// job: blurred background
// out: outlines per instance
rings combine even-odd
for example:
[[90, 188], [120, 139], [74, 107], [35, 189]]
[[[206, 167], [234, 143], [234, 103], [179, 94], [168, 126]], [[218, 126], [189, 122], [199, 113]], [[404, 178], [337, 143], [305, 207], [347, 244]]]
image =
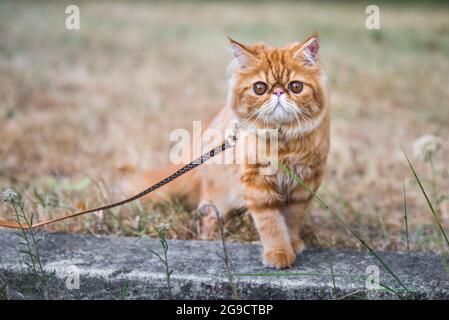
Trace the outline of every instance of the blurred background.
[[[401, 148], [408, 154], [426, 188], [433, 196], [445, 226], [449, 226], [449, 209], [445, 197], [449, 192], [448, 174], [449, 148], [449, 7], [442, 2], [427, 2], [411, 5], [404, 2], [376, 2], [380, 10], [380, 30], [368, 30], [365, 25], [367, 2], [326, 2], [232, 1], [226, 2], [190, 1], [0, 1], [0, 189], [13, 188], [22, 194], [28, 212], [37, 221], [116, 200], [122, 197], [118, 187], [143, 170], [168, 163], [170, 150], [169, 133], [176, 128], [192, 129], [192, 120], [205, 120], [225, 104], [227, 89], [225, 70], [232, 57], [227, 47], [227, 34], [244, 43], [264, 41], [272, 45], [281, 45], [306, 38], [315, 31], [320, 32], [322, 61], [328, 73], [331, 111], [332, 143], [326, 179], [318, 194], [375, 248], [387, 250], [405, 250], [404, 187], [406, 191], [410, 244], [412, 250], [438, 250], [433, 217], [411, 173]], [[170, 223], [170, 238], [198, 239], [199, 219], [195, 212], [186, 210], [181, 198], [167, 203], [139, 203], [49, 226], [46, 230], [138, 236], [155, 234], [154, 227], [161, 222]], [[336, 219], [315, 204], [302, 232], [308, 246], [358, 248], [359, 244]], [[226, 238], [237, 241], [258, 241], [250, 216], [243, 214], [228, 222]], [[413, 143], [427, 133], [440, 138], [441, 149], [428, 161], [413, 157]], [[73, 3], [80, 7], [80, 30], [67, 30], [65, 8]], [[0, 203], [0, 218], [11, 218], [12, 212], [6, 205]]]

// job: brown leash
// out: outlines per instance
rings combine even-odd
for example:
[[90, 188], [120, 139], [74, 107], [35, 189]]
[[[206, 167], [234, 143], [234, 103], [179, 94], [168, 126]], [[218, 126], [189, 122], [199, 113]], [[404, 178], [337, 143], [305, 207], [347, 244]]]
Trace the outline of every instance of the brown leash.
[[237, 138], [237, 126], [236, 126], [233, 133], [225, 139], [221, 145], [205, 153], [198, 158], [178, 170], [169, 176], [139, 193], [127, 199], [107, 205], [79, 212], [65, 216], [37, 223], [30, 226], [21, 224], [15, 221], [7, 220], [0, 220], [0, 227], [16, 229], [26, 229], [35, 228], [82, 215], [99, 211], [111, 209], [131, 202], [136, 200], [158, 189], [199, 166], [208, 160], [229, 148], [234, 146]]

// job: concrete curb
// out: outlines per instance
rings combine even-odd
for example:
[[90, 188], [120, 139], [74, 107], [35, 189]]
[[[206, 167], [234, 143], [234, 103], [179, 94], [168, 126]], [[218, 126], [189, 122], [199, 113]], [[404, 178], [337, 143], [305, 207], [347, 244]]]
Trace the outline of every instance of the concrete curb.
[[[38, 232], [41, 255], [46, 270], [54, 273], [47, 286], [51, 298], [58, 299], [141, 299], [165, 299], [169, 298], [163, 265], [147, 248], [162, 252], [157, 239], [101, 236]], [[365, 276], [375, 274], [378, 268], [381, 283], [391, 288], [400, 288], [399, 284], [395, 281], [376, 259], [366, 252], [356, 252], [340, 250], [318, 249], [307, 250], [300, 255], [291, 269], [278, 271], [263, 267], [260, 258], [261, 250], [260, 246], [247, 244], [227, 243], [235, 285], [241, 299], [329, 299], [342, 298], [397, 299], [397, 295], [387, 290], [367, 289]], [[221, 242], [170, 240], [169, 245], [169, 260], [172, 270], [172, 288], [174, 299], [230, 299], [232, 295], [223, 260]], [[421, 299], [449, 299], [449, 281], [439, 256], [419, 253], [394, 253], [380, 252], [382, 258], [412, 293], [409, 297]], [[40, 291], [31, 283], [18, 253], [19, 237], [12, 231], [0, 230], [0, 277], [4, 281], [8, 298], [39, 298]], [[68, 289], [66, 285], [67, 280], [72, 287], [79, 272], [79, 289]], [[333, 267], [335, 286], [330, 272], [330, 260]], [[246, 274], [260, 274], [252, 277]]]

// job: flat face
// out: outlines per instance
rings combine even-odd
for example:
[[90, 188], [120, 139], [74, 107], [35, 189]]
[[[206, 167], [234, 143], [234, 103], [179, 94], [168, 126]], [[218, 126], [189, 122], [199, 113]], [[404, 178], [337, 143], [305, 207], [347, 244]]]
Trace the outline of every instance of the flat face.
[[248, 58], [247, 65], [235, 74], [235, 84], [233, 88], [234, 101], [233, 106], [236, 112], [241, 118], [259, 126], [279, 124], [298, 126], [300, 121], [305, 122], [312, 120], [317, 116], [324, 107], [323, 89], [321, 81], [323, 73], [321, 66], [317, 63], [310, 64], [305, 62], [302, 51], [298, 50], [298, 46], [291, 46], [280, 48], [275, 48], [260, 44], [248, 47], [253, 57]]

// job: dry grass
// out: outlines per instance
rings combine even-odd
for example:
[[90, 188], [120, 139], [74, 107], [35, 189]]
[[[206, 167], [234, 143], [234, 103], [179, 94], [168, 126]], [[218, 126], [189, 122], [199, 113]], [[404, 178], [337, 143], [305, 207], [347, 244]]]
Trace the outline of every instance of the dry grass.
[[[264, 41], [276, 45], [304, 38], [315, 31], [320, 31], [322, 44], [321, 55], [329, 76], [332, 117], [332, 146], [327, 177], [319, 193], [377, 249], [405, 250], [402, 183], [404, 176], [407, 188], [412, 249], [435, 250], [436, 246], [415, 236], [432, 221], [432, 216], [413, 179], [400, 149], [401, 144], [409, 154], [414, 140], [425, 133], [433, 133], [447, 139], [449, 135], [449, 42], [449, 8], [429, 7], [381, 6], [381, 31], [369, 31], [364, 26], [364, 7], [358, 4], [228, 3], [175, 4], [100, 2], [81, 2], [81, 31], [67, 31], [64, 27], [64, 2], [5, 2], [0, 2], [0, 190], [11, 186], [24, 194], [30, 212], [34, 212], [36, 221], [56, 216], [66, 212], [105, 203], [120, 198], [117, 186], [141, 170], [168, 162], [169, 134], [173, 128], [191, 128], [191, 121], [205, 119], [224, 104], [226, 93], [225, 68], [231, 57], [226, 48], [226, 34], [243, 41]], [[88, 216], [48, 227], [49, 230], [130, 235], [156, 235], [155, 226], [161, 222], [171, 223], [168, 237], [190, 239], [198, 238], [198, 218], [194, 212], [186, 212], [180, 201], [163, 204], [135, 204], [106, 213]], [[358, 248], [359, 242], [318, 206], [314, 206], [304, 229], [305, 241], [312, 246]], [[228, 224], [228, 238], [237, 241], [256, 241], [257, 237], [250, 218], [244, 214]], [[441, 170], [448, 170], [449, 145], [446, 141], [435, 162]], [[438, 181], [441, 194], [449, 194], [448, 173]], [[416, 169], [424, 176], [430, 175], [424, 162], [415, 161]], [[449, 209], [447, 203], [441, 207], [444, 224], [449, 225]], [[12, 213], [0, 204], [0, 217], [9, 217]]]

